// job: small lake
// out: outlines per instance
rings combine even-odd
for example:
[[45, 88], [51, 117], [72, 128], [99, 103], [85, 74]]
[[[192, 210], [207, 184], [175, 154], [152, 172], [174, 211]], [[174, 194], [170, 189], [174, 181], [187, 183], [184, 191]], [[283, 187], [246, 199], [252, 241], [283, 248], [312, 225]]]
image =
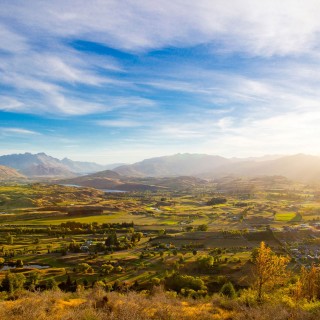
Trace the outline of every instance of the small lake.
[[[46, 269], [51, 267], [47, 265], [39, 265], [35, 264], [31, 264], [29, 265], [24, 265], [23, 268], [28, 269], [28, 268], [39, 269]], [[3, 265], [4, 266], [0, 267], [0, 271], [6, 271], [11, 269], [15, 269], [17, 267], [13, 266]]]
[[108, 193], [126, 193], [127, 191], [122, 190], [118, 190], [104, 189], [97, 189]]

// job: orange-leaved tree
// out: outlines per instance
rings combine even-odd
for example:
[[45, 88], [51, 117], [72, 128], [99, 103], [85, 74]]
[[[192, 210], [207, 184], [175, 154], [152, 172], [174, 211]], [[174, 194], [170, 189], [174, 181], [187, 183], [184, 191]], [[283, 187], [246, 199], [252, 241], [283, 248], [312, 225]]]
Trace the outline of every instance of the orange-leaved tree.
[[319, 297], [320, 289], [320, 276], [319, 267], [318, 267], [313, 264], [309, 269], [308, 269], [303, 266], [301, 269], [299, 281], [297, 282], [296, 286], [300, 294], [301, 299], [302, 298], [306, 298], [308, 300], [313, 300]]
[[271, 288], [278, 284], [282, 283], [286, 278], [287, 273], [286, 268], [289, 261], [288, 257], [281, 256], [277, 256], [264, 242], [261, 242], [260, 246], [257, 250], [254, 256], [254, 269], [255, 283], [257, 290], [257, 297], [259, 301], [261, 301], [263, 293], [266, 287]]

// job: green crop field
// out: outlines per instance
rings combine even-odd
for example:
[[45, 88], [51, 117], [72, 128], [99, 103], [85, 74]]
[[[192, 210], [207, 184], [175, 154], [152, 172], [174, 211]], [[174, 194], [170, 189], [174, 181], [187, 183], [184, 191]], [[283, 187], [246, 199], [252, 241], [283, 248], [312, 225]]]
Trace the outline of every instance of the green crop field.
[[286, 213], [278, 213], [275, 215], [275, 219], [276, 221], [289, 222], [297, 222], [301, 220], [301, 219], [296, 216], [298, 215], [294, 212], [290, 212]]

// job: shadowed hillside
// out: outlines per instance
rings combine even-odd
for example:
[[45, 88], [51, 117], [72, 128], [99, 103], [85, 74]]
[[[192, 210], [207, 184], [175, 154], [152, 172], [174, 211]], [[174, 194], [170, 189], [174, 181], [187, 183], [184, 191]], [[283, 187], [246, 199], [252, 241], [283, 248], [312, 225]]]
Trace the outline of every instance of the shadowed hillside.
[[58, 181], [61, 183], [66, 184], [70, 184], [101, 189], [121, 190], [128, 191], [160, 190], [163, 189], [186, 189], [197, 186], [204, 186], [208, 184], [208, 182], [202, 179], [188, 176], [159, 178], [155, 177], [133, 177], [123, 176], [116, 172], [108, 170], [100, 172], [92, 174], [74, 178]]

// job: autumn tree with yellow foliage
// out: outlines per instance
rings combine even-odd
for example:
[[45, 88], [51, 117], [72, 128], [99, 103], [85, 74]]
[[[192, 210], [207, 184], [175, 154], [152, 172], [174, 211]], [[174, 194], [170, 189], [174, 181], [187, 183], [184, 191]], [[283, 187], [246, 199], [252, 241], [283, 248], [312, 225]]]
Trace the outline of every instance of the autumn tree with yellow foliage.
[[320, 267], [313, 264], [309, 269], [303, 266], [300, 273], [300, 277], [296, 284], [295, 289], [295, 296], [296, 300], [302, 299], [303, 298], [308, 300], [309, 301], [315, 300], [319, 298], [320, 296]]
[[262, 241], [259, 248], [258, 248], [254, 257], [254, 266], [255, 286], [257, 289], [257, 297], [258, 301], [261, 301], [264, 290], [267, 288], [271, 289], [276, 285], [282, 283], [287, 277], [287, 273], [286, 268], [290, 258], [282, 256], [278, 256]]

